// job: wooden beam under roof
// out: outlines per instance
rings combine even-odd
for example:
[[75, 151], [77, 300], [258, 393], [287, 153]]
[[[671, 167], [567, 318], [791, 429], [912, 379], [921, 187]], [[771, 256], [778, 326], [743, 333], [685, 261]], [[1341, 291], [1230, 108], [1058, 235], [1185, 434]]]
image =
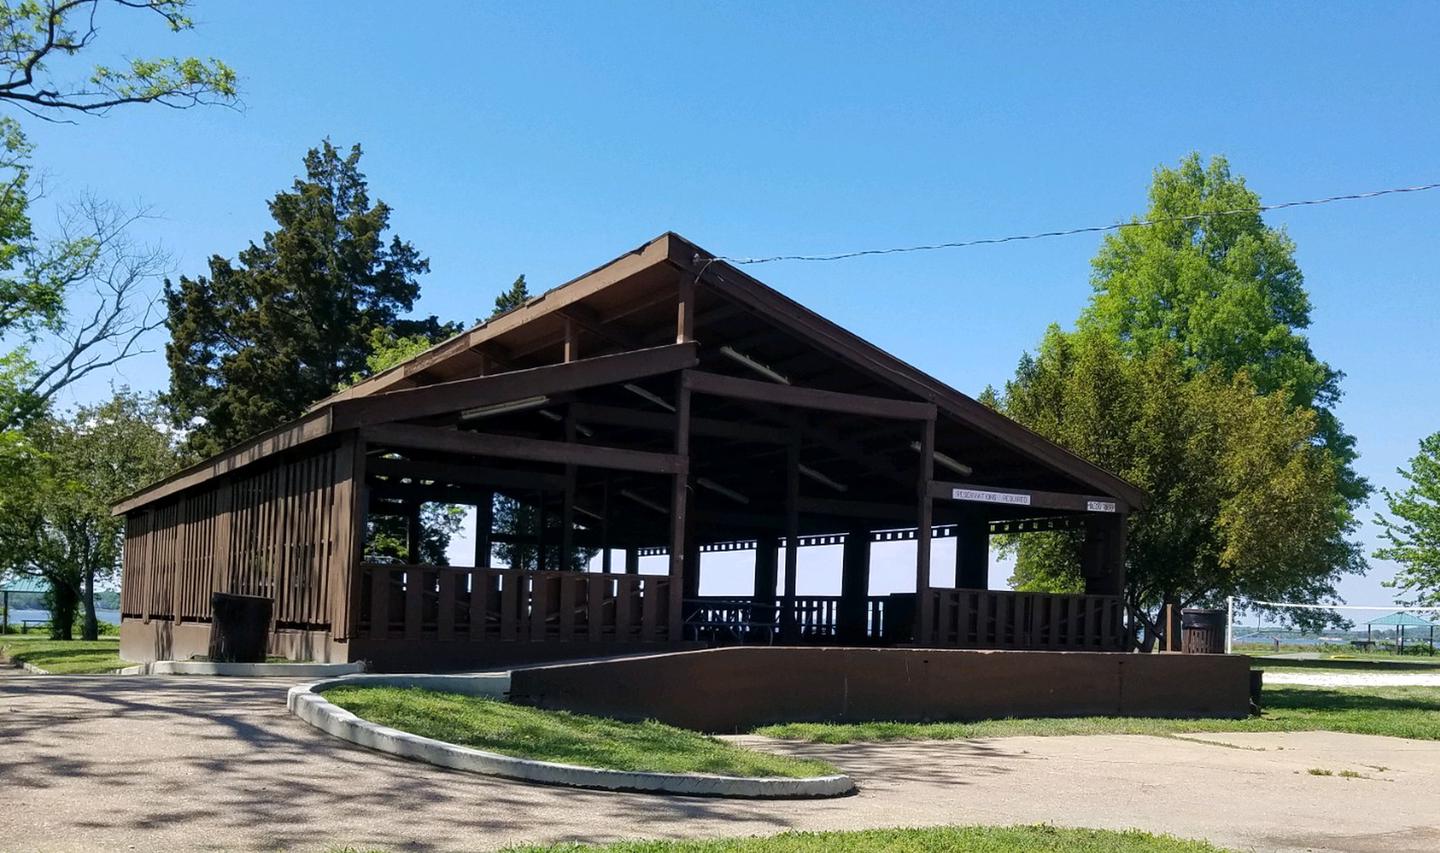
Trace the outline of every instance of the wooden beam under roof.
[[386, 447], [418, 449], [472, 456], [510, 458], [565, 465], [573, 465], [661, 474], [687, 473], [689, 461], [683, 456], [593, 445], [577, 444], [512, 436], [471, 432], [406, 424], [383, 424], [361, 429], [361, 436], [369, 444]]
[[334, 429], [345, 429], [404, 420], [410, 420], [527, 398], [574, 391], [601, 385], [614, 384], [676, 371], [698, 364], [697, 344], [684, 343], [503, 373], [492, 376], [458, 380], [342, 401], [334, 404]]
[[973, 503], [993, 504], [1014, 507], [1028, 507], [1111, 514], [1125, 514], [1131, 509], [1125, 502], [1114, 497], [1039, 490], [1027, 490], [957, 482], [935, 481], [930, 486], [930, 494], [932, 498]]
[[697, 393], [748, 400], [764, 404], [821, 410], [845, 414], [906, 420], [934, 420], [937, 410], [933, 404], [879, 397], [873, 397], [745, 379], [695, 370], [685, 370], [684, 375], [685, 386]]

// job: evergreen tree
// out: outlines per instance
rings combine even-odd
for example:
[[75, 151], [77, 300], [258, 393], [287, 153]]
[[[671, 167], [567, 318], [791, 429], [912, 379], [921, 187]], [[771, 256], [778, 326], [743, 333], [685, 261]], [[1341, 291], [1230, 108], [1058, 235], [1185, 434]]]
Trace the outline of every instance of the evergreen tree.
[[168, 400], [180, 424], [192, 428], [186, 443], [192, 454], [209, 455], [292, 418], [367, 366], [375, 329], [387, 329], [400, 338], [422, 335], [433, 340], [449, 331], [433, 317], [418, 321], [399, 319], [412, 308], [419, 292], [418, 276], [428, 271], [428, 263], [411, 244], [387, 233], [391, 210], [382, 200], [371, 202], [357, 144], [345, 156], [327, 140], [305, 156], [305, 175], [268, 203], [276, 227], [231, 260], [217, 255], [209, 261], [209, 275], [166, 282], [167, 326], [172, 337], [165, 350], [172, 374]]

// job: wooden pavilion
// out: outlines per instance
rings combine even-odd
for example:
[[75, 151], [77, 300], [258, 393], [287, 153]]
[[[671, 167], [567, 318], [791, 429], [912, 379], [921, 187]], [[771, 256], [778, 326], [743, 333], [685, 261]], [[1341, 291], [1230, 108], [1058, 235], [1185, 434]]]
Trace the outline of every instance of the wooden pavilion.
[[[671, 232], [316, 405], [306, 415], [145, 489], [114, 506], [127, 519], [122, 598], [122, 654], [136, 662], [205, 653], [213, 591], [273, 599], [272, 652], [312, 660], [367, 660], [379, 668], [448, 668], [721, 643], [799, 643], [1122, 651], [1129, 643], [1122, 605], [1126, 515], [1146, 502], [1144, 493], [837, 326]], [[1039, 594], [986, 589], [990, 534], [1069, 529], [1083, 534], [1084, 595]], [[419, 565], [420, 505], [430, 502], [474, 505], [479, 517], [474, 566]], [[868, 594], [871, 544], [915, 540], [915, 592], [883, 596]], [[754, 552], [754, 595], [738, 599], [699, 595], [705, 553], [739, 550]], [[798, 548], [843, 544], [841, 595], [797, 595]], [[366, 559], [367, 515], [408, 517], [411, 557], [402, 564]], [[490, 521], [497, 494], [531, 509], [535, 530], [496, 532]], [[537, 544], [538, 565], [523, 570], [492, 566], [493, 546], [503, 542]], [[955, 566], [932, 586], [931, 543], [937, 536], [957, 539]], [[598, 570], [565, 571], [577, 549], [599, 549]], [[645, 557], [664, 556], [664, 573], [640, 572]]]

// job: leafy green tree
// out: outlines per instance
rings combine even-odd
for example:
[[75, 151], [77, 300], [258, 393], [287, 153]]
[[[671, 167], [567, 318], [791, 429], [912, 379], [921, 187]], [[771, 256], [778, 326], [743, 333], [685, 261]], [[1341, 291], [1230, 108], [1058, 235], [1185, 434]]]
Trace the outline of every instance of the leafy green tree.
[[167, 326], [172, 336], [166, 351], [172, 374], [168, 401], [183, 425], [192, 426], [187, 449], [206, 456], [297, 416], [350, 377], [367, 369], [374, 330], [385, 329], [399, 338], [440, 336], [445, 328], [436, 319], [404, 320], [400, 316], [412, 309], [419, 292], [418, 276], [428, 271], [428, 263], [411, 244], [395, 236], [386, 239], [391, 210], [383, 201], [372, 202], [359, 163], [362, 149], [356, 144], [345, 156], [327, 140], [305, 157], [305, 176], [269, 203], [277, 228], [239, 253], [236, 262], [216, 255], [209, 263], [209, 275], [166, 283]]
[[1396, 470], [1409, 484], [1401, 491], [1381, 490], [1392, 518], [1377, 514], [1376, 522], [1386, 545], [1373, 552], [1376, 558], [1396, 561], [1402, 565], [1394, 580], [1386, 584], [1415, 597], [1416, 603], [1422, 605], [1440, 604], [1440, 431], [1421, 440], [1419, 452], [1410, 460], [1409, 467]]
[[1078, 328], [1098, 330], [1119, 342], [1126, 353], [1145, 353], [1159, 346], [1177, 345], [1186, 365], [1194, 369], [1217, 369], [1228, 377], [1246, 371], [1260, 393], [1284, 392], [1294, 406], [1316, 410], [1316, 438], [1343, 463], [1338, 495], [1353, 507], [1367, 498], [1370, 487], [1353, 471], [1354, 443], [1334, 414], [1343, 374], [1316, 357], [1302, 331], [1309, 326], [1311, 304], [1295, 257], [1295, 244], [1283, 229], [1267, 226], [1257, 209], [1261, 198], [1232, 172], [1225, 157], [1213, 157], [1207, 163], [1197, 154], [1190, 154], [1175, 168], [1158, 168], [1154, 174], [1144, 226], [1125, 227], [1106, 237], [1092, 264], [1093, 297], [1080, 318]]
[[66, 113], [102, 114], [120, 105], [154, 103], [180, 108], [202, 104], [234, 104], [237, 97], [237, 75], [220, 60], [191, 57], [129, 58], [120, 66], [96, 65], [67, 81], [54, 74], [55, 66], [87, 50], [98, 37], [102, 10], [149, 14], [174, 33], [193, 28], [186, 0], [5, 0], [0, 6], [0, 101], [51, 121]]
[[10, 571], [43, 577], [49, 584], [53, 634], [58, 639], [70, 639], [77, 605], [83, 608], [83, 638], [94, 639], [98, 634], [94, 604], [95, 581], [114, 577], [120, 568], [124, 520], [110, 515], [112, 502], [172, 472], [178, 465], [175, 439], [167, 417], [154, 398], [122, 389], [104, 403], [80, 407], [68, 418], [40, 418], [23, 432], [29, 444], [12, 475], [23, 473], [28, 487], [23, 493], [10, 489], [3, 495], [4, 511], [0, 516], [0, 550]]
[[[1160, 614], [1163, 605], [1216, 605], [1228, 595], [1313, 601], [1333, 596], [1339, 575], [1358, 566], [1359, 554], [1344, 538], [1349, 529], [1348, 514], [1333, 500], [1340, 469], [1332, 454], [1312, 443], [1316, 418], [1313, 410], [1294, 407], [1286, 393], [1260, 394], [1243, 370], [1231, 378], [1218, 369], [1193, 370], [1180, 347], [1157, 345], [1140, 354], [1127, 354], [1115, 340], [1095, 330], [1067, 334], [1052, 326], [1035, 355], [1026, 355], [1002, 395], [990, 400], [1012, 418], [1148, 491], [1154, 505], [1130, 517], [1125, 602], [1146, 627], [1147, 641], [1163, 635]], [[1075, 533], [1033, 533], [1009, 538], [1004, 544], [1017, 556], [1013, 583], [1019, 589], [1081, 591], [1080, 540]]]

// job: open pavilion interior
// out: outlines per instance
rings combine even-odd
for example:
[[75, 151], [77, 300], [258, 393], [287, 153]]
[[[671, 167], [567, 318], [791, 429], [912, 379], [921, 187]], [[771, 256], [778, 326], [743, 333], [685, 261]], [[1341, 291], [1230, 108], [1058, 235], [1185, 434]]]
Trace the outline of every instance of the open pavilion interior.
[[[134, 661], [204, 653], [213, 592], [270, 597], [274, 653], [320, 660], [369, 660], [382, 667], [467, 667], [498, 661], [592, 656], [619, 650], [726, 644], [796, 644], [1093, 650], [1129, 648], [1122, 602], [1126, 516], [1146, 503], [1142, 491], [867, 343], [675, 234], [669, 234], [319, 403], [298, 419], [154, 485], [115, 506], [128, 519], [122, 604], [122, 652]], [[1067, 530], [1077, 544], [1085, 590], [1069, 595], [986, 590], [991, 535]], [[427, 504], [472, 506], [478, 519], [474, 558], [468, 566], [423, 565], [421, 507]], [[873, 544], [914, 541], [914, 586], [906, 592], [870, 596]], [[800, 548], [837, 544], [842, 550], [839, 596], [800, 595], [796, 585]], [[707, 553], [749, 553], [753, 595], [700, 596]], [[372, 522], [384, 518], [406, 532], [404, 556], [376, 553]], [[954, 538], [954, 569], [931, 566], [934, 539]]]

